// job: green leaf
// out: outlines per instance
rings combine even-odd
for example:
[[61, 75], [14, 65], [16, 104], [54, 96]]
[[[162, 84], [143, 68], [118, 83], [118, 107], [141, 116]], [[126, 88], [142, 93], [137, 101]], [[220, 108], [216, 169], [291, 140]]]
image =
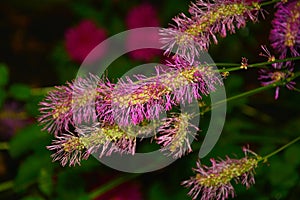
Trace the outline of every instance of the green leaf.
[[152, 185], [148, 194], [148, 198], [146, 199], [151, 200], [162, 200], [169, 199], [169, 196], [164, 189], [164, 188], [161, 183], [156, 183]]
[[25, 107], [28, 114], [34, 117], [40, 115], [39, 109], [40, 107], [39, 108], [39, 103], [43, 100], [44, 96], [35, 96], [35, 97], [30, 99], [30, 101], [27, 101]]
[[6, 65], [2, 63], [0, 63], [0, 86], [3, 86], [7, 84], [9, 79], [9, 73]]
[[50, 136], [46, 134], [47, 133], [41, 131], [41, 126], [40, 128], [37, 124], [33, 124], [24, 128], [17, 132], [17, 133], [10, 141], [9, 147], [10, 146], [9, 152], [10, 150], [10, 155], [15, 158], [25, 154], [32, 150], [37, 151], [41, 151], [46, 150], [45, 144], [50, 143]]
[[297, 166], [300, 165], [300, 146], [298, 145], [294, 145], [285, 150], [284, 155], [284, 157], [287, 163]]
[[271, 161], [271, 166], [269, 172], [269, 178], [273, 186], [282, 188], [286, 190], [291, 188], [291, 187], [295, 185], [299, 177], [299, 176], [296, 172], [296, 170], [294, 166], [288, 164], [281, 159], [274, 159]]
[[48, 196], [50, 196], [52, 194], [53, 190], [52, 172], [52, 169], [42, 168], [38, 177], [38, 186], [41, 191]]
[[77, 172], [72, 169], [65, 169], [62, 173], [58, 174], [57, 188], [57, 192], [60, 198], [58, 199], [74, 199], [79, 200], [77, 199], [82, 199], [83, 196], [87, 196], [89, 195], [85, 194], [84, 187], [84, 181], [83, 181], [81, 176]]
[[43, 168], [52, 167], [51, 163], [49, 163], [49, 160], [48, 155], [41, 156], [40, 154], [34, 154], [26, 159], [20, 166], [17, 175], [15, 179], [15, 190], [18, 192], [23, 191], [29, 186], [35, 183], [36, 183]]
[[29, 99], [31, 95], [31, 91], [30, 87], [24, 84], [15, 84], [11, 85], [11, 86], [9, 90], [10, 95], [14, 98], [20, 100], [25, 100]]

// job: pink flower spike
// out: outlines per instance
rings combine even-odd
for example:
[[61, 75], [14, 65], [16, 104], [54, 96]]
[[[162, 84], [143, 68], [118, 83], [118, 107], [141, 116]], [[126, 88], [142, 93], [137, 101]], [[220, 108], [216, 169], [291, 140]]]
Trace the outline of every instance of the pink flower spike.
[[208, 1], [198, 0], [196, 4], [192, 3], [189, 9], [191, 16], [190, 18], [183, 14], [181, 14], [173, 19], [176, 25], [171, 25], [171, 27], [161, 29], [161, 41], [166, 54], [168, 55], [173, 52], [192, 62], [196, 58], [197, 58], [202, 50], [207, 51], [212, 39], [215, 44], [218, 44], [217, 37], [218, 33], [222, 37], [226, 37], [227, 33], [235, 33], [235, 29], [245, 27], [247, 20], [256, 22], [260, 7], [257, 2], [250, 3], [242, 1], [222, 0]]
[[278, 5], [277, 10], [274, 16], [272, 23], [273, 28], [272, 29], [269, 37], [271, 45], [276, 52], [280, 54], [279, 58], [282, 59], [289, 55], [294, 56], [299, 56], [300, 54], [300, 2], [296, 0], [292, 0], [285, 3], [280, 2]]
[[[233, 187], [231, 183], [233, 180], [237, 183], [244, 185], [248, 188], [255, 183], [254, 174], [254, 170], [257, 166], [261, 159], [262, 158], [244, 146], [243, 150], [245, 154], [245, 157], [240, 159], [232, 159], [227, 156], [225, 160], [216, 160], [212, 158], [210, 160], [212, 165], [210, 166], [201, 165], [200, 161], [197, 162], [197, 168], [193, 169], [197, 176], [192, 177], [188, 180], [181, 182], [186, 187], [192, 188], [188, 194], [195, 200], [201, 193], [201, 200], [223, 200], [235, 197], [235, 192]], [[253, 154], [250, 158], [249, 154]]]

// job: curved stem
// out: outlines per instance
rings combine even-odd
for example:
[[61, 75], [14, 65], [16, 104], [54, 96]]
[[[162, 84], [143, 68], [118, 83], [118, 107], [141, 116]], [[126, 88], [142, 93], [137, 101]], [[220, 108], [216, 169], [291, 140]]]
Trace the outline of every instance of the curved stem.
[[214, 63], [215, 66], [241, 66], [241, 64], [239, 63]]
[[245, 92], [228, 98], [223, 100], [219, 101], [212, 105], [212, 107], [214, 107], [220, 104], [241, 98], [249, 96], [260, 92], [276, 86], [276, 84], [269, 84], [271, 85], [264, 86], [248, 91]]
[[273, 1], [264, 2], [260, 4], [260, 6], [264, 6], [275, 3], [280, 2], [280, 0], [271, 0]]
[[[270, 62], [263, 62], [251, 64], [250, 64], [246, 67], [248, 68], [263, 67], [270, 64], [284, 62], [291, 61], [300, 60], [300, 56], [296, 57], [294, 57], [283, 59], [278, 59], [274, 61]], [[221, 65], [225, 63], [217, 63], [214, 65], [219, 66], [238, 66], [240, 67], [235, 67], [224, 69], [217, 70], [220, 72], [227, 72], [241, 70], [240, 66], [242, 65], [240, 64], [235, 64]]]
[[[218, 72], [228, 72], [241, 70], [243, 68], [239, 67], [242, 65], [239, 63], [213, 63], [209, 64], [204, 64], [199, 66], [199, 67], [203, 66], [207, 66], [210, 65], [223, 67], [226, 66], [232, 66], [234, 67], [223, 69], [219, 69]], [[272, 62], [265, 62], [250, 64], [246, 67], [248, 68], [252, 68], [259, 67], [275, 63], [282, 62], [290, 61], [295, 60], [300, 60], [300, 56], [296, 57], [294, 57], [283, 59], [279, 59]], [[32, 88], [31, 90], [31, 94], [36, 96], [40, 95], [44, 95], [46, 94], [53, 89], [55, 88], [53, 87], [46, 87], [44, 88]], [[150, 79], [154, 77], [152, 77], [147, 78]]]
[[[208, 108], [201, 112], [200, 114], [203, 114], [210, 111], [218, 106], [219, 106], [230, 101], [245, 97], [255, 94], [259, 93], [260, 92], [277, 86], [277, 84], [269, 84], [271, 85], [264, 86], [248, 91], [245, 92], [228, 98], [226, 99], [221, 100], [213, 104]], [[198, 116], [198, 113], [197, 115], [194, 116]]]
[[295, 143], [300, 140], [300, 136], [296, 138], [290, 142], [281, 147], [273, 152], [263, 157], [262, 158], [263, 161], [265, 161], [270, 157], [276, 154], [285, 149], [291, 145]]

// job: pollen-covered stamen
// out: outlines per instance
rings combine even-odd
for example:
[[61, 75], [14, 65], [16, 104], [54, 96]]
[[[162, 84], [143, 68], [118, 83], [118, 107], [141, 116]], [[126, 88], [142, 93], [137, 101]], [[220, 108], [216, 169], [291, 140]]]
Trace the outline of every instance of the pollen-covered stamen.
[[[166, 118], [162, 120], [163, 122], [162, 126], [158, 128], [158, 133], [156, 139], [157, 143], [162, 145], [163, 146], [162, 151], [168, 151], [168, 154], [171, 155], [176, 158], [180, 157], [186, 153], [188, 153], [192, 151], [190, 144], [190, 143], [195, 136], [197, 131], [200, 129], [189, 122], [191, 120], [192, 116], [189, 114], [185, 113], [181, 113], [178, 117], [174, 114], [168, 118]], [[192, 127], [195, 130], [191, 131]]]
[[73, 95], [73, 97], [71, 101], [71, 103], [74, 107], [75, 108], [85, 107], [85, 106], [89, 105], [91, 101], [94, 102], [96, 97], [100, 94], [95, 90], [85, 90], [83, 94], [81, 95]]
[[69, 153], [74, 151], [76, 150], [80, 151], [84, 149], [85, 148], [83, 144], [80, 140], [80, 138], [73, 136], [75, 137], [70, 137], [69, 140], [68, 140], [64, 143], [62, 145], [64, 151]]
[[[257, 167], [258, 161], [257, 159], [251, 158], [247, 158], [249, 159], [236, 160], [236, 162], [228, 163], [230, 164], [226, 165], [218, 171], [216, 169], [216, 172], [208, 174], [209, 175], [205, 176], [198, 174], [196, 175], [196, 179], [200, 185], [202, 185], [206, 187], [216, 187], [220, 186], [224, 184], [228, 184], [231, 180], [242, 175], [243, 174], [248, 172], [252, 170]], [[216, 161], [211, 161], [214, 162]]]
[[[185, 30], [185, 34], [186, 33], [191, 36], [197, 36], [204, 32], [208, 31], [211, 26], [219, 21], [224, 19], [228, 19], [233, 16], [240, 15], [242, 15], [248, 11], [257, 10], [261, 9], [260, 8], [259, 4], [254, 2], [251, 6], [242, 3], [222, 4], [221, 4], [206, 12], [202, 17], [198, 18], [195, 22], [195, 24], [193, 24]], [[221, 32], [221, 36], [225, 37], [227, 33]], [[197, 7], [196, 9], [193, 10], [197, 10]]]
[[99, 157], [112, 155], [110, 153], [117, 152], [121, 154], [124, 153], [129, 153], [134, 154], [135, 152], [136, 138], [136, 134], [127, 132], [116, 125], [112, 125], [101, 127], [99, 122], [90, 127], [85, 127], [77, 128], [76, 130], [81, 136], [80, 141], [84, 146], [90, 154], [93, 153], [99, 153]]
[[166, 49], [165, 54], [169, 55], [172, 51], [192, 62], [196, 60], [194, 58], [199, 56], [202, 50], [208, 50], [211, 40], [216, 44], [218, 43], [217, 35], [219, 34], [222, 37], [226, 37], [227, 33], [235, 33], [235, 28], [240, 28], [245, 26], [247, 20], [256, 21], [261, 6], [256, 1], [250, 4], [243, 1], [221, 0], [208, 1], [198, 0], [196, 4], [191, 4], [189, 11], [192, 17], [188, 18], [185, 14], [181, 14], [173, 18], [173, 21], [177, 24], [160, 30], [161, 39], [160, 39], [163, 44], [163, 48]]
[[90, 133], [85, 134], [84, 136], [80, 137], [80, 140], [84, 145], [87, 149], [92, 147], [96, 145], [102, 145], [108, 142], [115, 142], [119, 140], [123, 137], [124, 137], [127, 139], [130, 137], [121, 129], [118, 126], [114, 125], [112, 126], [98, 127], [93, 129]]
[[70, 111], [71, 107], [70, 109], [70, 106], [62, 104], [63, 105], [59, 105], [55, 106], [55, 107], [52, 112], [52, 115], [53, 119], [58, 119], [65, 114]]
[[[211, 200], [215, 199], [220, 200], [225, 200], [231, 196], [232, 198], [236, 195], [232, 184], [233, 180], [236, 184], [240, 183], [248, 188], [255, 183], [254, 175], [254, 171], [258, 164], [262, 159], [261, 157], [252, 151], [248, 147], [244, 147], [243, 150], [245, 154], [245, 157], [238, 159], [233, 159], [226, 156], [226, 160], [216, 160], [212, 158], [210, 160], [212, 164], [211, 166], [206, 166], [201, 164], [199, 160], [197, 163], [197, 167], [193, 169], [196, 173], [196, 176], [190, 177], [190, 179], [182, 182], [183, 185], [191, 188], [188, 194], [195, 200], [201, 192], [201, 200]], [[252, 154], [251, 158], [248, 154]]]
[[178, 120], [174, 125], [174, 129], [176, 129], [177, 130], [173, 138], [169, 148], [171, 152], [174, 152], [183, 146], [185, 141], [189, 138], [186, 137], [186, 134], [189, 132], [187, 131], [189, 124], [189, 116], [185, 114], [181, 114], [183, 115], [180, 115]]
[[274, 82], [280, 81], [285, 79], [286, 75], [287, 74], [281, 71], [276, 71], [272, 73], [271, 78]]
[[274, 19], [272, 21], [272, 28], [269, 36], [271, 45], [278, 54], [280, 59], [283, 59], [290, 55], [293, 56], [299, 56], [300, 42], [300, 1], [289, 1], [285, 3], [280, 2], [277, 6], [277, 10], [274, 15]]
[[196, 82], [198, 79], [202, 77], [201, 73], [199, 71], [196, 67], [191, 67], [191, 69], [185, 70], [181, 72], [180, 73], [181, 76], [185, 77], [186, 80], [190, 83]]
[[[290, 12], [289, 18], [287, 20], [285, 38], [285, 43], [284, 41], [285, 46], [292, 47], [296, 44], [297, 36], [297, 35], [300, 30], [300, 21], [299, 23], [300, 17], [300, 2], [297, 2], [294, 7]], [[298, 27], [294, 27], [296, 26], [293, 24], [298, 24]]]
[[119, 102], [119, 103], [121, 107], [125, 107], [140, 104], [138, 105], [144, 104], [150, 101], [151, 100], [158, 100], [162, 98], [164, 94], [165, 95], [170, 92], [169, 89], [162, 84], [155, 82], [143, 85], [135, 90], [131, 93], [123, 96], [113, 98], [114, 103], [115, 102]]

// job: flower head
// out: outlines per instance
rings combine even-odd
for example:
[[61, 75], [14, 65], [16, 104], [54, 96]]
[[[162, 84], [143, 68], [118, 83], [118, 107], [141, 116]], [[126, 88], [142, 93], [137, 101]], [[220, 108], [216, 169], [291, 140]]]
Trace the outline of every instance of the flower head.
[[[288, 80], [293, 74], [294, 66], [293, 68], [293, 63], [289, 61], [290, 62], [282, 63], [273, 63], [270, 68], [260, 69], [259, 71], [259, 75], [258, 80], [260, 80], [261, 84], [261, 85], [265, 86], [279, 82], [283, 82], [286, 87], [290, 90], [293, 90], [296, 83], [293, 81], [288, 81]], [[260, 53], [260, 55], [268, 58], [268, 62], [272, 62], [275, 61], [275, 57], [271, 54], [265, 46], [262, 46], [262, 47], [266, 54], [262, 53]], [[277, 85], [275, 92], [275, 99], [278, 99], [279, 95], [279, 91], [280, 87], [278, 86]]]
[[99, 158], [104, 156], [108, 156], [115, 152], [122, 154], [126, 153], [129, 154], [134, 154], [136, 145], [136, 134], [132, 132], [128, 133], [123, 130], [119, 127], [115, 125], [111, 125], [103, 126], [103, 123], [95, 123], [88, 126], [84, 126], [76, 127], [74, 133], [69, 132], [58, 135], [60, 136], [55, 136], [56, 138], [51, 145], [46, 148], [52, 151], [56, 151], [52, 155], [53, 161], [60, 161], [61, 165], [65, 166], [68, 162], [70, 167], [80, 163], [82, 159], [86, 159], [92, 154], [97, 154]]
[[76, 164], [80, 165], [82, 159], [86, 159], [89, 157], [90, 153], [86, 151], [84, 144], [81, 141], [79, 137], [71, 133], [67, 134], [62, 134], [59, 136], [57, 136], [55, 140], [53, 140], [51, 145], [46, 147], [48, 150], [55, 151], [55, 152], [51, 157], [53, 158], [53, 162], [55, 161], [59, 161], [63, 167], [64, 166], [69, 162], [69, 166], [75, 166]]
[[157, 118], [161, 112], [170, 110], [174, 105], [189, 103], [196, 99], [200, 99], [211, 92], [216, 90], [216, 85], [222, 85], [221, 79], [210, 66], [200, 66], [200, 63], [195, 62], [192, 64], [184, 59], [176, 58], [173, 63], [169, 62], [168, 64], [168, 68], [161, 66], [156, 66], [156, 74], [150, 77], [146, 77], [143, 75], [136, 75], [137, 81], [135, 82], [129, 78], [119, 80], [119, 83], [114, 88], [111, 101], [112, 109], [111, 114], [112, 112], [117, 123], [122, 126], [125, 126], [129, 124], [140, 124], [144, 119], [151, 120]]
[[136, 143], [136, 134], [131, 132], [129, 133], [122, 129], [116, 125], [112, 125], [104, 126], [100, 123], [96, 123], [90, 126], [85, 126], [77, 127], [75, 131], [81, 136], [80, 139], [81, 142], [87, 150], [88, 153], [91, 154], [95, 153], [100, 158], [104, 156], [110, 156], [112, 153], [117, 152], [121, 154], [125, 153], [133, 155], [135, 153]]
[[191, 145], [191, 141], [195, 138], [196, 134], [196, 132], [200, 129], [194, 125], [189, 122], [191, 118], [191, 115], [185, 113], [181, 113], [178, 117], [174, 114], [173, 113], [171, 117], [165, 118], [162, 120], [162, 124], [163, 125], [158, 128], [158, 133], [156, 139], [157, 143], [162, 145], [163, 146], [162, 151], [167, 151], [170, 156], [171, 154], [174, 158], [178, 158], [183, 156], [184, 154], [189, 153], [192, 151]]
[[293, 56], [299, 56], [300, 44], [300, 1], [293, 0], [286, 3], [279, 3], [278, 8], [273, 19], [272, 24], [273, 27], [270, 33], [270, 41], [272, 46], [276, 52], [280, 54], [279, 58], [285, 58], [289, 52]]
[[54, 90], [49, 92], [45, 99], [41, 102], [40, 101], [40, 106], [41, 106], [39, 110], [41, 114], [41, 115], [38, 120], [44, 126], [43, 130], [47, 130], [48, 132], [53, 133], [56, 135], [62, 130], [68, 130], [70, 125], [74, 124], [72, 118], [73, 113], [72, 112], [71, 99], [72, 101], [72, 94], [69, 89], [68, 86], [56, 86]]
[[[187, 187], [191, 187], [189, 194], [195, 200], [201, 192], [201, 200], [223, 200], [235, 196], [234, 188], [231, 183], [233, 179], [236, 183], [240, 183], [248, 188], [255, 183], [254, 174], [254, 170], [261, 158], [253, 152], [244, 146], [243, 150], [245, 154], [245, 157], [240, 159], [232, 159], [227, 156], [225, 160], [220, 160], [210, 159], [212, 166], [208, 167], [203, 165], [199, 162], [197, 162], [197, 168], [193, 170], [196, 172], [196, 176], [192, 177], [188, 180], [181, 183]], [[249, 153], [253, 155], [251, 158], [248, 154]]]
[[236, 28], [240, 28], [245, 26], [248, 19], [252, 21], [257, 21], [257, 16], [261, 6], [256, 2], [249, 3], [242, 1], [238, 1], [224, 0], [226, 1], [216, 0], [212, 3], [200, 0], [198, 0], [196, 4], [191, 4], [189, 11], [191, 18], [187, 17], [185, 14], [181, 14], [173, 19], [176, 24], [169, 28], [163, 29], [161, 31], [161, 41], [164, 45], [163, 48], [166, 49], [166, 54], [170, 54], [174, 48], [176, 53], [191, 61], [199, 55], [200, 51], [208, 49], [211, 38], [217, 45], [217, 33], [222, 37], [226, 37], [227, 31], [234, 34]]
[[[68, 29], [65, 33], [65, 46], [67, 51], [72, 60], [79, 62], [82, 62], [86, 57], [92, 50], [94, 48], [104, 40], [106, 39], [106, 32], [103, 28], [98, 28], [94, 22], [89, 20], [83, 20], [75, 27]], [[105, 51], [105, 48], [99, 49], [98, 47], [96, 54], [93, 54], [93, 55], [89, 61], [94, 61], [99, 58], [102, 57]]]
[[103, 84], [99, 77], [89, 74], [89, 76], [83, 78], [79, 77], [72, 82], [64, 86], [57, 86], [54, 90], [49, 92], [45, 99], [39, 104], [41, 105], [40, 110], [41, 115], [39, 118], [39, 122], [44, 125], [44, 129], [51, 133], [55, 133], [57, 135], [59, 131], [69, 130], [69, 126], [79, 125], [83, 122], [96, 122], [98, 114], [95, 110], [95, 104], [96, 99], [98, 99], [100, 95], [98, 86]]

